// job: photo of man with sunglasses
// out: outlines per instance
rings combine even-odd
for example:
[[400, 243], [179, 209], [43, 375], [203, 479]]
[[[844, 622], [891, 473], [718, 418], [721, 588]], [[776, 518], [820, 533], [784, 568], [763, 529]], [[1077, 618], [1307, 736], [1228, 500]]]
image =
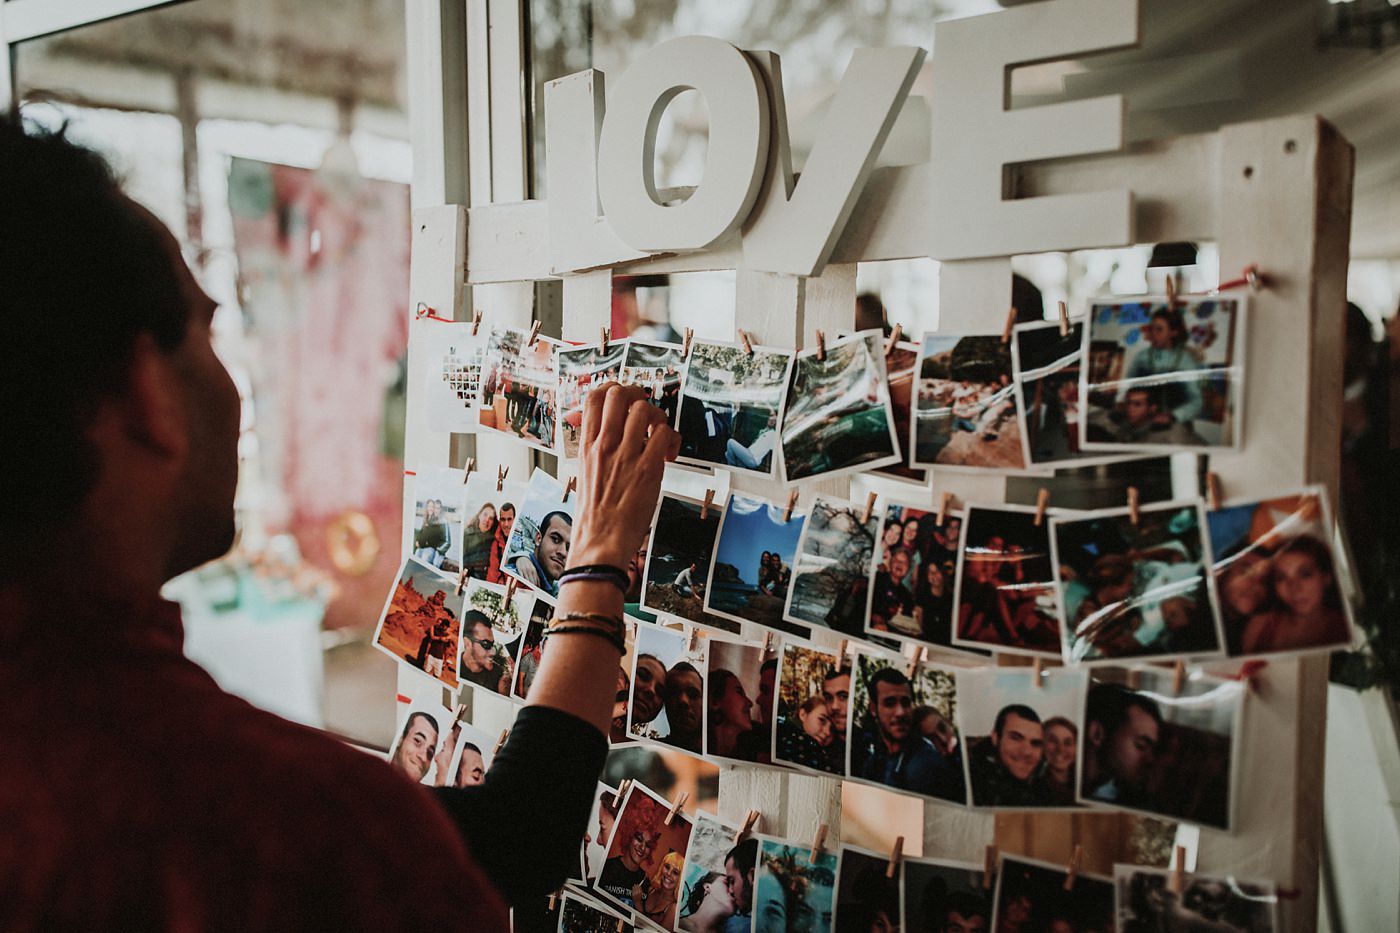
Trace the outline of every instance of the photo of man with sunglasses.
[[499, 694], [505, 694], [509, 689], [512, 678], [510, 659], [497, 651], [497, 644], [490, 618], [478, 610], [470, 610], [463, 615], [463, 643], [458, 676], [462, 682], [487, 689]]

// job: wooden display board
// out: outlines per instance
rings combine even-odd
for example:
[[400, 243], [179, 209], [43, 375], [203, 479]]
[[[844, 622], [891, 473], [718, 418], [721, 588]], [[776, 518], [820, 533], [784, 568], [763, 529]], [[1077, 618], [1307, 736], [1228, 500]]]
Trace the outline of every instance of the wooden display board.
[[[1122, 146], [1122, 100], [1111, 98], [1009, 112], [988, 123], [979, 107], [1002, 108], [1006, 68], [1016, 63], [1061, 58], [1137, 42], [1138, 18], [1134, 0], [1056, 0], [937, 26], [933, 139], [928, 163], [896, 169], [874, 169], [874, 158], [836, 151], [826, 172], [855, 182], [848, 206], [826, 212], [839, 235], [810, 245], [827, 253], [806, 276], [747, 267], [742, 229], [726, 230], [704, 249], [650, 256], [605, 233], [573, 254], [548, 238], [571, 228], [543, 201], [527, 200], [524, 135], [522, 12], [517, 0], [478, 0], [462, 5], [434, 0], [409, 0], [410, 55], [420, 59], [411, 91], [415, 146], [414, 220], [410, 309], [424, 303], [442, 316], [464, 321], [479, 309], [489, 322], [525, 326], [538, 316], [546, 333], [591, 342], [610, 321], [612, 275], [737, 268], [735, 324], [761, 344], [792, 347], [853, 326], [857, 261], [930, 255], [943, 260], [939, 277], [940, 331], [999, 330], [1010, 302], [1012, 253], [1168, 241], [1216, 241], [1223, 271], [1259, 264], [1268, 286], [1253, 296], [1246, 351], [1245, 444], [1209, 460], [1231, 498], [1318, 482], [1336, 493], [1343, 327], [1352, 175], [1352, 148], [1323, 120], [1305, 115], [1226, 127], [1216, 132]], [[1236, 833], [1202, 830], [1192, 870], [1274, 880], [1290, 894], [1282, 909], [1288, 929], [1312, 929], [1317, 915], [1326, 659], [1270, 660], [1246, 705]], [[990, 815], [927, 802], [922, 830], [924, 854], [981, 862], [986, 844], [1062, 864], [1082, 845], [1085, 870], [1105, 872], [1124, 857], [1132, 817], [1115, 813]], [[725, 769], [720, 782], [720, 815], [739, 821], [750, 807], [762, 811], [764, 831], [808, 839], [825, 822], [832, 844], [840, 839], [839, 780], [755, 770]], [[419, 379], [409, 379], [407, 466], [461, 464], [470, 451], [484, 471], [503, 464], [522, 477], [538, 456], [502, 438], [459, 439], [426, 430]], [[785, 162], [786, 125], [780, 106], [771, 106], [765, 132], [772, 140], [754, 210], [799, 197]], [[597, 132], [605, 98], [597, 72], [558, 82], [584, 111], [549, 114], [548, 132]], [[1003, 501], [1003, 477], [936, 472], [928, 508], [947, 490], [959, 500]], [[802, 503], [814, 496], [886, 490], [879, 480], [862, 475], [802, 486]], [[472, 717], [489, 732], [508, 722], [513, 710], [503, 699], [478, 697]], [[598, 203], [590, 184], [601, 169], [586, 153], [569, 199], [576, 209]], [[782, 501], [787, 490], [779, 484], [736, 475], [732, 488]], [[986, 129], [948, 144], [939, 127], [981, 120]], [[775, 100], [773, 57], [756, 53], [751, 60]], [[598, 264], [579, 271], [559, 267], [560, 257]], [[902, 81], [897, 70], [872, 77], [892, 89]], [[465, 78], [467, 113], [450, 107]], [[887, 120], [871, 119], [869, 132], [888, 132]], [[1234, 675], [1238, 663], [1210, 667]], [[411, 345], [410, 370], [421, 361]]]

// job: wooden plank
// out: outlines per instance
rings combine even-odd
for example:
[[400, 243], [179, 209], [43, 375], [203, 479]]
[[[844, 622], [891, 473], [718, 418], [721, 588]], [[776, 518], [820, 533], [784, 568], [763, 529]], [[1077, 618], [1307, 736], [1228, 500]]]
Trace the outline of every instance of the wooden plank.
[[79, 27], [168, 5], [173, 0], [5, 0], [10, 27], [8, 31], [9, 41], [16, 43], [74, 29]]
[[414, 208], [469, 203], [466, 109], [465, 26], [462, 5], [448, 0], [406, 0], [407, 65], [410, 135], [413, 153], [411, 201]]

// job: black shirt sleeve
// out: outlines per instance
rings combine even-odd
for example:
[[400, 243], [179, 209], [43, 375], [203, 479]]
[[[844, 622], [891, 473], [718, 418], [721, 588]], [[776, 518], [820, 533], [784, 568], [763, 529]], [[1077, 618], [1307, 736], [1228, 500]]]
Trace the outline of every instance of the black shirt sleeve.
[[504, 746], [494, 758], [482, 785], [468, 788], [437, 788], [433, 790], [460, 830], [472, 855], [510, 906], [549, 895], [578, 872], [580, 849], [608, 748], [607, 739], [594, 726], [569, 713], [547, 707], [528, 706], [521, 709]]

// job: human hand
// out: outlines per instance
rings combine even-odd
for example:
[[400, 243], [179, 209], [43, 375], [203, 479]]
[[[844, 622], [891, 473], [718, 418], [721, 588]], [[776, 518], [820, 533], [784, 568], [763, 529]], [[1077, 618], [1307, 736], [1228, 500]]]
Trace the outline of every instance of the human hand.
[[601, 564], [625, 568], [638, 549], [650, 525], [659, 495], [665, 462], [676, 459], [681, 436], [667, 424], [663, 412], [647, 402], [640, 388], [609, 382], [592, 389], [586, 401], [580, 443], [579, 496], [568, 565]]

